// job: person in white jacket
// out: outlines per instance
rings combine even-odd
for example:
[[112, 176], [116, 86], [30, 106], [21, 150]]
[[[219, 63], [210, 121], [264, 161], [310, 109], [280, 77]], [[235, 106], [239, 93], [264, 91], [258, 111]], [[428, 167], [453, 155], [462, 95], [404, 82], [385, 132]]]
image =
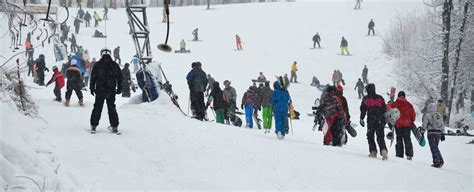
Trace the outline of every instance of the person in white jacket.
[[436, 104], [432, 102], [427, 105], [427, 107], [423, 119], [423, 123], [422, 128], [423, 132], [427, 131], [428, 132], [427, 136], [432, 155], [433, 161], [432, 167], [441, 168], [444, 163], [441, 153], [438, 147], [440, 140], [443, 141], [445, 140], [445, 136], [443, 135], [445, 128], [442, 115], [436, 112]]

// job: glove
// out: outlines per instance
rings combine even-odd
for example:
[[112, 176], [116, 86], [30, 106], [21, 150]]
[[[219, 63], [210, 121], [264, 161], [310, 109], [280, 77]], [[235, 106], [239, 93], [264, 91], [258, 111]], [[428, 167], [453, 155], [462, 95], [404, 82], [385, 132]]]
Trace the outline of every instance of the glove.
[[122, 90], [121, 89], [117, 89], [116, 92], [116, 94], [121, 94], [122, 92]]
[[91, 86], [90, 91], [91, 95], [94, 96], [95, 96], [95, 88], [92, 88]]
[[241, 104], [241, 108], [243, 111], [244, 107], [244, 104]]
[[387, 137], [386, 135], [387, 139], [392, 140], [393, 140], [393, 132], [391, 132], [387, 133]]
[[365, 125], [364, 119], [360, 119], [360, 124], [363, 128]]
[[441, 141], [445, 141], [445, 135], [441, 134], [441, 138], [440, 136]]

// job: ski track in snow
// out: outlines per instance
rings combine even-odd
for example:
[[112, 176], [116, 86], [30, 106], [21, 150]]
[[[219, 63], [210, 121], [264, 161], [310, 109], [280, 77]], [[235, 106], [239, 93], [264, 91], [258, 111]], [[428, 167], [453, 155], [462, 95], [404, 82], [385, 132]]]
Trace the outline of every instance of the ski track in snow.
[[[167, 94], [161, 93], [159, 100], [149, 104], [128, 104], [128, 100], [117, 96], [117, 107], [122, 135], [118, 136], [109, 133], [107, 110], [104, 105], [101, 121], [96, 135], [89, 134], [89, 120], [94, 100], [88, 91], [84, 91], [86, 107], [79, 107], [74, 93], [69, 108], [53, 100], [52, 87], [40, 88], [33, 84], [31, 78], [27, 78], [31, 93], [37, 99], [41, 115], [48, 123], [47, 131], [43, 133], [56, 148], [55, 152], [62, 162], [62, 169], [71, 173], [83, 189], [90, 189], [99, 191], [172, 189], [176, 190], [303, 190], [418, 191], [473, 191], [473, 172], [472, 147], [465, 144], [470, 138], [458, 137], [448, 137], [439, 146], [445, 161], [443, 169], [432, 169], [429, 146], [420, 147], [412, 136], [415, 157], [412, 161], [395, 158], [395, 143], [389, 150], [389, 161], [367, 158], [368, 150], [365, 127], [356, 127], [358, 134], [356, 138], [349, 137], [348, 145], [341, 147], [322, 146], [322, 132], [312, 131], [313, 119], [305, 114], [311, 112], [313, 100], [321, 94], [316, 88], [309, 86], [312, 76], [316, 75], [322, 84], [329, 83], [334, 69], [340, 69], [346, 81], [345, 91], [353, 123], [358, 123], [360, 101], [353, 89], [364, 65], [369, 67], [369, 81], [376, 82], [377, 92], [383, 96], [396, 82], [390, 74], [395, 64], [382, 53], [382, 36], [396, 10], [413, 8], [423, 6], [420, 2], [363, 2], [361, 11], [353, 11], [353, 1], [341, 1], [333, 2], [320, 1], [316, 2], [246, 4], [217, 6], [212, 11], [203, 11], [203, 7], [171, 7], [171, 34], [168, 42], [176, 50], [181, 39], [190, 40], [193, 28], [199, 28], [200, 42], [187, 41], [187, 49], [192, 50], [190, 54], [163, 53], [154, 48], [165, 39], [166, 25], [161, 23], [161, 8], [147, 8], [151, 32], [152, 49], [154, 60], [161, 62], [185, 112], [188, 105], [187, 97], [188, 93], [185, 77], [192, 61], [202, 61], [204, 70], [221, 83], [227, 78], [237, 90], [239, 100], [261, 70], [272, 81], [275, 74], [282, 75], [289, 72], [292, 61], [298, 61], [298, 79], [301, 83], [291, 85], [289, 89], [296, 109], [301, 113], [301, 120], [292, 120], [294, 135], [290, 134], [282, 141], [278, 141], [273, 133], [264, 135], [263, 130], [255, 130], [222, 125], [211, 122], [200, 122], [183, 116], [171, 103]], [[110, 50], [120, 45], [122, 62], [129, 62], [135, 53], [132, 40], [128, 33], [128, 26], [124, 9], [110, 10], [107, 25], [107, 45]], [[76, 41], [87, 49], [92, 57], [98, 57], [99, 50], [104, 47], [104, 39], [90, 39], [94, 29], [82, 26]], [[35, 56], [44, 52], [49, 69], [55, 64], [52, 45], [46, 45], [44, 50], [36, 50]], [[349, 50], [353, 56], [344, 57], [337, 54], [341, 36], [349, 40]], [[321, 33], [323, 49], [312, 50], [312, 37], [317, 32]], [[377, 36], [366, 36], [368, 22], [371, 18], [375, 20]], [[235, 33], [242, 37], [244, 51], [235, 51]], [[12, 55], [6, 44], [0, 47], [1, 55]], [[101, 21], [99, 28], [103, 33], [105, 24]], [[49, 80], [51, 73], [46, 73], [45, 79]], [[74, 16], [76, 9], [72, 7], [71, 12]], [[33, 44], [40, 43], [33, 37]], [[142, 93], [138, 92], [131, 95], [138, 96]], [[72, 25], [73, 18], [67, 22]]]

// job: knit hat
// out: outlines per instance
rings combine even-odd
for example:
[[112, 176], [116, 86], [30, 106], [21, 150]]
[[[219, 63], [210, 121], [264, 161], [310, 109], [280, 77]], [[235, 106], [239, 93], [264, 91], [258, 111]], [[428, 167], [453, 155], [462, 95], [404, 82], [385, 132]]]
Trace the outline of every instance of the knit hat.
[[400, 91], [398, 94], [398, 97], [405, 97], [406, 96], [404, 91]]

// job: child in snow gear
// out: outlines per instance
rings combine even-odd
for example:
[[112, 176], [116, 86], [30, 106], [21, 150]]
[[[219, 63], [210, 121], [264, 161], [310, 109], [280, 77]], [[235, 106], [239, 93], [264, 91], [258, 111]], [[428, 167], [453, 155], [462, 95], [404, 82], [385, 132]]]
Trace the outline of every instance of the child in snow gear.
[[197, 28], [193, 30], [192, 32], [193, 38], [194, 36], [193, 41], [198, 41], [198, 28]]
[[70, 101], [70, 99], [73, 91], [75, 92], [79, 100], [79, 105], [83, 107], [83, 95], [81, 90], [82, 76], [79, 68], [77, 65], [77, 60], [72, 59], [74, 60], [71, 60], [71, 66], [69, 66], [66, 72], [67, 82], [67, 89], [65, 97], [66, 99], [65, 105], [69, 107]]
[[384, 138], [385, 134], [384, 133], [385, 123], [386, 123], [384, 115], [386, 108], [385, 102], [382, 96], [376, 94], [375, 88], [375, 84], [367, 84], [366, 89], [367, 95], [363, 99], [361, 103], [360, 109], [361, 113], [360, 118], [360, 124], [363, 128], [365, 125], [364, 119], [367, 114], [367, 136], [369, 147], [369, 157], [375, 158], [377, 155], [377, 151], [374, 133], [377, 137], [377, 143], [383, 160], [388, 159], [386, 146]]
[[206, 94], [204, 95], [208, 96], [211, 91], [212, 91], [214, 86], [214, 82], [216, 82], [214, 78], [210, 76], [212, 75], [211, 74], [207, 74], [208, 84], [206, 90]]
[[290, 83], [298, 83], [297, 80], [297, 76], [296, 71], [298, 71], [297, 67], [297, 63], [295, 60], [291, 67], [291, 74]]
[[39, 58], [37, 58], [35, 62], [36, 64], [36, 70], [37, 80], [38, 85], [42, 86], [46, 85], [44, 83], [44, 75], [45, 77], [44, 71], [48, 71], [49, 73], [49, 69], [46, 66], [45, 61], [45, 57], [42, 53], [41, 55], [40, 53]]
[[129, 68], [130, 64], [129, 63], [125, 63], [124, 67], [121, 72], [122, 74], [122, 97], [124, 97], [129, 98], [131, 94], [130, 93], [130, 87], [132, 82]]
[[273, 94], [273, 90], [270, 87], [269, 82], [265, 82], [265, 86], [261, 89], [259, 98], [259, 102], [262, 108], [263, 128], [265, 129], [265, 133], [270, 132], [270, 130], [272, 126], [272, 101], [271, 99]]
[[246, 120], [246, 127], [249, 128], [253, 128], [253, 112], [256, 106], [256, 102], [257, 100], [255, 90], [256, 88], [252, 86], [249, 87], [249, 88], [244, 94], [242, 98], [242, 100], [241, 109], [245, 110]]
[[286, 123], [288, 116], [288, 107], [289, 103], [291, 100], [289, 93], [285, 90], [281, 86], [280, 82], [276, 81], [273, 86], [274, 86], [274, 92], [272, 93], [271, 100], [273, 111], [275, 118], [275, 129], [276, 127], [275, 133], [277, 134], [277, 138], [279, 139], [283, 139], [285, 135], [286, 131], [287, 123]]
[[375, 24], [372, 18], [368, 25], [368, 35], [370, 35], [371, 30], [373, 34], [374, 36], [375, 34], [374, 28]]
[[424, 115], [422, 128], [423, 132], [428, 130], [428, 140], [432, 154], [433, 162], [432, 166], [437, 168], [441, 168], [443, 166], [444, 162], [443, 158], [440, 151], [438, 147], [440, 140], [444, 141], [445, 139], [443, 134], [445, 130], [443, 119], [441, 114], [437, 113], [436, 109], [436, 105], [437, 104], [433, 103], [428, 104], [428, 105]]
[[235, 38], [236, 40], [236, 44], [237, 50], [242, 50], [243, 48], [242, 49], [242, 44], [240, 36], [236, 34]]
[[361, 80], [361, 78], [359, 78], [354, 89], [355, 90], [357, 89], [358, 94], [358, 98], [360, 99], [364, 97], [364, 84]]
[[410, 136], [411, 132], [411, 129], [415, 126], [414, 122], [416, 119], [416, 114], [414, 109], [411, 103], [406, 100], [405, 96], [405, 92], [399, 91], [397, 100], [392, 104], [391, 108], [396, 108], [400, 111], [400, 115], [399, 119], [395, 122], [396, 144], [395, 146], [396, 150], [396, 156], [402, 158], [403, 158], [404, 154], [404, 149], [408, 160], [411, 160], [413, 156], [413, 148]]
[[113, 54], [114, 58], [114, 62], [117, 62], [118, 59], [118, 63], [121, 67], [120, 49], [120, 46], [118, 46], [114, 49]]
[[64, 77], [62, 73], [61, 73], [55, 65], [52, 69], [54, 73], [52, 77], [48, 82], [46, 85], [46, 87], [52, 83], [53, 82], [55, 82], [55, 86], [53, 92], [56, 98], [55, 97], [55, 101], [61, 102], [62, 101], [61, 94], [61, 88], [65, 87], [64, 86]]
[[347, 41], [343, 36], [341, 42], [340, 47], [341, 51], [341, 55], [344, 55], [344, 51], [345, 53], [346, 51], [347, 55], [350, 55], [348, 48], [348, 43]]
[[364, 65], [364, 68], [362, 72], [363, 83], [366, 84], [368, 84], [368, 77], [367, 79], [368, 73], [368, 69], [366, 65]]
[[91, 76], [90, 83], [90, 91], [93, 96], [95, 95], [94, 107], [92, 111], [90, 122], [91, 126], [91, 132], [95, 134], [96, 127], [98, 126], [101, 116], [103, 106], [105, 100], [107, 104], [110, 126], [113, 133], [119, 133], [117, 129], [119, 124], [119, 118], [116, 110], [115, 103], [115, 95], [122, 93], [122, 74], [120, 68], [116, 62], [114, 62], [109, 54], [111, 52], [108, 50], [102, 50], [102, 58], [94, 65]]
[[319, 107], [325, 118], [327, 125], [328, 129], [325, 134], [323, 143], [324, 145], [341, 146], [344, 144], [344, 128], [347, 123], [347, 119], [345, 114], [343, 105], [342, 101], [338, 95], [337, 96], [337, 91], [336, 87], [332, 86], [328, 86], [323, 92], [321, 96], [320, 105]]
[[208, 107], [212, 101], [213, 107], [210, 108], [213, 109], [215, 112], [216, 118], [216, 122], [219, 123], [223, 124], [224, 122], [224, 109], [226, 106], [226, 100], [222, 90], [221, 89], [218, 82], [214, 82], [213, 84], [213, 88], [210, 94], [208, 100], [207, 105]]
[[321, 48], [320, 43], [321, 39], [319, 33], [316, 33], [316, 35], [314, 35], [312, 39], [313, 41], [313, 48], [316, 48], [316, 43], [318, 46], [318, 48]]
[[208, 82], [206, 74], [202, 69], [202, 64], [199, 62], [193, 62], [192, 65], [192, 69], [188, 74], [186, 77], [188, 85], [190, 91], [191, 107], [193, 109], [194, 113], [194, 118], [195, 118], [202, 121], [205, 117], [204, 91], [206, 90], [206, 85], [207, 87]]

